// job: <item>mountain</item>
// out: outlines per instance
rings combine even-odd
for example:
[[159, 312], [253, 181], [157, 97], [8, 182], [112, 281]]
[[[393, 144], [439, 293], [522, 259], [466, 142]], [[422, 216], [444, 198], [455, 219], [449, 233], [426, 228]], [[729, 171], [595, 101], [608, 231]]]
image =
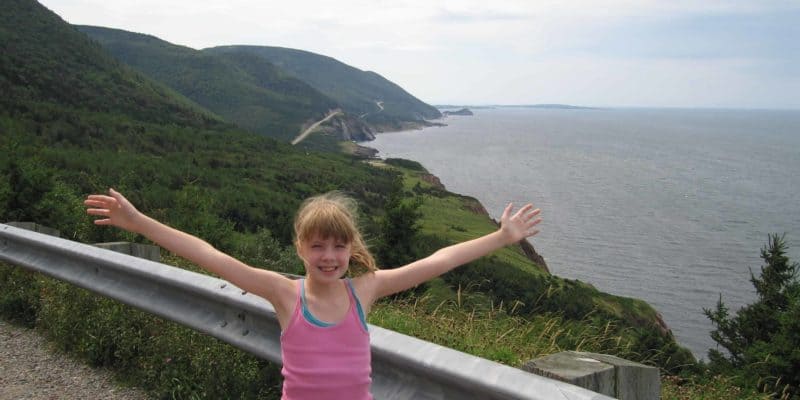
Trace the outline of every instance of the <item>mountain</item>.
[[[344, 111], [321, 128], [340, 140], [370, 140], [374, 138], [374, 130], [396, 130], [425, 124], [425, 119], [437, 118], [442, 115], [434, 108], [418, 100], [396, 85], [374, 73], [361, 71], [330, 58], [297, 50], [264, 47], [232, 46], [198, 50], [172, 44], [149, 35], [93, 26], [76, 26], [99, 43], [118, 59], [230, 121], [250, 130], [286, 141], [294, 138], [303, 128], [320, 119], [330, 110], [338, 108]], [[339, 147], [324, 139], [313, 148]]]
[[139, 119], [161, 123], [172, 123], [195, 126], [211, 126], [222, 122], [220, 118], [205, 110], [167, 88], [131, 71], [108, 54], [97, 44], [34, 1], [4, 0], [0, 20], [0, 110], [14, 114], [37, 114], [52, 105], [80, 110], [115, 114], [120, 113]]
[[221, 55], [172, 44], [152, 36], [115, 29], [87, 26], [77, 26], [78, 29], [97, 41], [116, 58], [189, 98], [226, 119], [252, 131], [287, 141], [295, 137], [303, 124], [314, 119], [321, 119], [327, 111], [337, 108], [337, 103], [302, 81], [286, 73], [261, 57], [243, 52]]
[[278, 47], [256, 46], [222, 46], [203, 50], [207, 52], [217, 54], [252, 54], [263, 58], [292, 74], [338, 102], [346, 112], [354, 114], [381, 130], [401, 129], [409, 123], [424, 123], [424, 120], [438, 118], [442, 115], [437, 109], [419, 100], [395, 84], [374, 72], [360, 70], [329, 57], [305, 51]]

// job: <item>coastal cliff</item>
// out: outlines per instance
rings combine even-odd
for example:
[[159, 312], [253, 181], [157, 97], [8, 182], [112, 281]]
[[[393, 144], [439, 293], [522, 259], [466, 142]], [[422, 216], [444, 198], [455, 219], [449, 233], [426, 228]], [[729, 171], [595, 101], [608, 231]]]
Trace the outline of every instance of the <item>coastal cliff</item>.
[[372, 127], [360, 119], [350, 114], [339, 114], [320, 128], [323, 132], [336, 135], [342, 140], [353, 141], [370, 141], [375, 139], [375, 132]]
[[[437, 176], [429, 173], [423, 173], [419, 175], [420, 179], [430, 185], [434, 189], [457, 196], [463, 200], [463, 207], [473, 213], [484, 217], [498, 227], [500, 226], [499, 222], [491, 217], [489, 213], [479, 200], [469, 196], [457, 195], [447, 191], [445, 186]], [[532, 244], [526, 240], [522, 240], [517, 245], [524, 255], [531, 261], [539, 267], [545, 272], [550, 273], [549, 269], [543, 257], [537, 253]]]
[[[444, 284], [454, 292], [467, 287], [486, 296], [497, 304], [514, 304], [516, 314], [531, 317], [550, 312], [558, 313], [568, 320], [589, 320], [606, 327], [613, 326], [620, 331], [616, 334], [631, 338], [631, 349], [641, 354], [631, 359], [646, 360], [640, 355], [645, 355], [667, 370], [695, 362], [691, 352], [677, 344], [671, 330], [657, 311], [645, 301], [603, 293], [589, 283], [559, 277], [551, 274], [544, 259], [527, 240], [515, 245], [501, 249], [488, 256], [458, 268], [440, 277]], [[447, 191], [442, 181], [414, 160], [390, 159], [369, 161], [373, 165], [397, 169], [402, 175], [407, 195], [421, 199], [419, 230], [420, 240], [432, 249], [465, 241], [497, 229], [498, 224], [477, 199]], [[448, 297], [436, 297], [437, 302], [448, 300]]]

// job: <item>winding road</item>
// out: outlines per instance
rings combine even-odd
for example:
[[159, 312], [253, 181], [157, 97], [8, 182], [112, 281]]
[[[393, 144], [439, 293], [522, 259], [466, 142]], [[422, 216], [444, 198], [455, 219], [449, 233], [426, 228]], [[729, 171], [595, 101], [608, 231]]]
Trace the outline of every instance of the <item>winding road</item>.
[[[376, 105], [379, 109], [377, 112], [378, 113], [382, 112], [384, 109], [383, 105], [383, 101], [374, 100]], [[362, 119], [371, 113], [367, 112], [359, 116], [360, 119]]]
[[326, 117], [316, 122], [309, 127], [298, 136], [290, 143], [293, 145], [295, 145], [303, 140], [317, 127], [328, 120], [337, 115], [342, 113], [341, 109], [336, 109], [331, 111], [330, 111]]

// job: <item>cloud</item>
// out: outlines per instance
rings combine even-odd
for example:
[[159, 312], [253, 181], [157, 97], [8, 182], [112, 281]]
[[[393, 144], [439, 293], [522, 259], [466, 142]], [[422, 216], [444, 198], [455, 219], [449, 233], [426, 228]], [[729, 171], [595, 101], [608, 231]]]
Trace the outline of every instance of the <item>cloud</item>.
[[800, 107], [782, 88], [798, 88], [796, 68], [800, 55], [796, 38], [800, 36], [800, 5], [794, 1], [715, 1], [605, 0], [597, 3], [574, 0], [545, 1], [511, 0], [488, 2], [484, 0], [369, 0], [266, 2], [259, 0], [220, 0], [199, 2], [147, 0], [41, 0], [70, 23], [100, 25], [151, 34], [173, 43], [198, 48], [230, 44], [270, 45], [302, 49], [334, 57], [357, 68], [376, 71], [426, 101], [441, 102], [481, 102], [564, 102], [591, 105], [673, 105], [788, 104]]

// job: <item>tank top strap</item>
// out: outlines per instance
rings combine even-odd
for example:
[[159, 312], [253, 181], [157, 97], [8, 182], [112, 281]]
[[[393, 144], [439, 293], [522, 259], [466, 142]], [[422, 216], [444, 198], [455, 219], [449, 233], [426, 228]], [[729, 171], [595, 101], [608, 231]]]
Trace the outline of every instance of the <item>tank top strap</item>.
[[360, 322], [365, 331], [368, 331], [368, 327], [366, 321], [365, 315], [362, 306], [358, 297], [355, 291], [350, 278], [345, 278], [345, 281], [349, 290], [351, 301], [355, 306], [358, 316]]
[[320, 320], [312, 314], [308, 307], [306, 299], [304, 281], [301, 277], [300, 288], [301, 286], [300, 295], [300, 303], [302, 315], [306, 320], [314, 325], [321, 327], [329, 327], [334, 326], [337, 324], [327, 322]]
[[305, 305], [305, 301], [304, 286], [304, 278], [298, 279], [299, 284], [296, 291], [296, 295], [295, 310], [293, 314], [295, 316], [302, 316]]

